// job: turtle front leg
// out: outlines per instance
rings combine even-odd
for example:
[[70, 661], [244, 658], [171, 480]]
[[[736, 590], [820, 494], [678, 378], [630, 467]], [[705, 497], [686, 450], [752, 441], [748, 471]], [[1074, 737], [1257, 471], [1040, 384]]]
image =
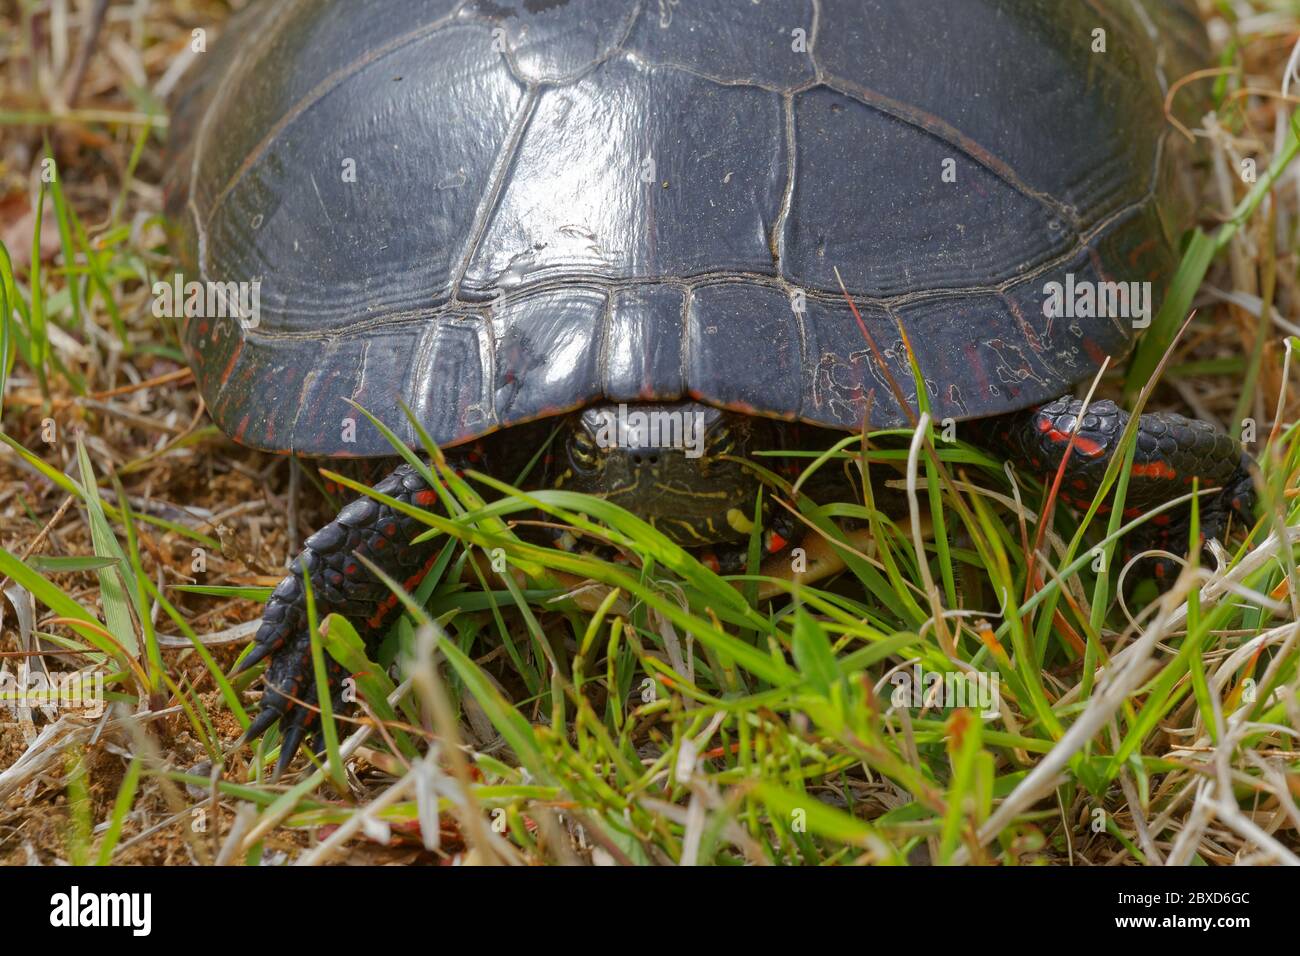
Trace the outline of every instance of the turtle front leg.
[[[1232, 438], [1210, 424], [1164, 411], [1140, 415], [1133, 463], [1125, 501], [1125, 518], [1135, 518], [1150, 509], [1191, 491], [1194, 478], [1199, 480], [1199, 488], [1221, 488], [1215, 496], [1202, 500], [1199, 513], [1202, 540], [1224, 538], [1230, 516], [1235, 513], [1249, 524], [1253, 521], [1255, 494], [1249, 470], [1250, 460]], [[1063, 398], [1037, 408], [988, 420], [987, 440], [1051, 482], [1064, 455], [1083, 408], [1082, 400]], [[1129, 413], [1105, 399], [1088, 405], [1063, 476], [1061, 498], [1076, 508], [1089, 507], [1130, 418]], [[1126, 543], [1132, 552], [1156, 548], [1183, 555], [1187, 550], [1190, 521], [1190, 507], [1158, 514]], [[1168, 583], [1177, 570], [1170, 561], [1156, 559], [1153, 569], [1156, 578]]]
[[[306, 595], [302, 580], [304, 570], [309, 576], [319, 621], [332, 612], [346, 616], [371, 648], [391, 622], [398, 601], [356, 556], [361, 555], [410, 589], [419, 583], [436, 553], [435, 543], [410, 544], [427, 526], [387, 505], [363, 496], [344, 507], [335, 519], [306, 540], [303, 549], [267, 603], [252, 649], [235, 668], [236, 675], [269, 656], [260, 711], [239, 742], [252, 740], [280, 721], [284, 737], [275, 774], [277, 778], [292, 760], [303, 739], [317, 726], [317, 697], [307, 624]], [[374, 490], [408, 504], [431, 509], [438, 497], [414, 468], [404, 463], [376, 485]], [[330, 691], [336, 707], [341, 707], [342, 680], [347, 676], [336, 662], [327, 658]]]

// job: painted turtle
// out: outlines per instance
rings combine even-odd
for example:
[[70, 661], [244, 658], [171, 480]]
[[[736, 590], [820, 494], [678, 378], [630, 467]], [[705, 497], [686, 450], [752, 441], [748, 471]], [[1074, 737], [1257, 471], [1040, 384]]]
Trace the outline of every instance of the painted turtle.
[[[912, 342], [935, 419], [984, 420], [969, 432], [1044, 474], [1060, 461], [1081, 408], [1071, 389], [1128, 350], [1178, 259], [1180, 143], [1163, 111], [1168, 84], [1204, 61], [1204, 36], [1191, 8], [1176, 2], [1016, 0], [692, 0], [369, 0], [297, 0], [251, 7], [190, 76], [175, 104], [167, 201], [185, 277], [245, 294], [244, 310], [185, 308], [181, 333], [211, 415], [233, 438], [255, 447], [310, 456], [391, 456], [391, 446], [347, 401], [364, 406], [414, 445], [403, 402], [448, 454], [511, 478], [518, 451], [538, 449], [528, 423], [562, 424], [540, 481], [612, 497], [684, 545], [725, 555], [743, 547], [759, 481], [731, 458], [807, 440], [807, 426], [843, 432], [908, 424], [916, 394], [903, 340]], [[284, 718], [286, 763], [312, 727], [314, 698], [300, 574], [309, 571], [321, 612], [343, 612], [372, 640], [394, 603], [355, 556], [361, 553], [400, 580], [418, 580], [430, 547], [409, 544], [416, 522], [364, 498], [312, 537], [271, 599], [245, 666], [270, 656], [262, 708], [247, 737]], [[1202, 506], [1201, 528], [1220, 535], [1230, 511], [1250, 512], [1251, 486], [1241, 448], [1210, 425], [1159, 412], [1142, 416], [1128, 504], [1142, 509], [1187, 492], [1193, 478], [1223, 491]], [[1090, 501], [1128, 414], [1100, 400], [1084, 415], [1066, 470], [1068, 496]], [[438, 496], [406, 465], [376, 486], [404, 502], [433, 507]], [[618, 426], [620, 411], [661, 413], [689, 425], [670, 439]], [[1152, 532], [1186, 543], [1185, 520]]]

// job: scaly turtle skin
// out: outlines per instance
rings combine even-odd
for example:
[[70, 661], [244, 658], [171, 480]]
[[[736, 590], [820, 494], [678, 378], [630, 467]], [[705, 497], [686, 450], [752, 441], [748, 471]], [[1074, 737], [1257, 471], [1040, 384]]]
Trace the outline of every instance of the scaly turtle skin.
[[[289, 0], [251, 5], [177, 92], [166, 202], [185, 279], [257, 286], [255, 322], [187, 310], [179, 330], [213, 420], [239, 441], [268, 450], [327, 457], [391, 455], [386, 438], [347, 403], [362, 405], [412, 445], [418, 438], [402, 407], [459, 463], [507, 476], [522, 449], [538, 448], [526, 428], [563, 417], [554, 460], [536, 481], [609, 496], [728, 570], [744, 540], [758, 479], [722, 455], [829, 442], [836, 432], [907, 426], [918, 403], [903, 336], [912, 343], [934, 418], [973, 422], [967, 433], [1042, 474], [1063, 456], [1079, 403], [1059, 398], [1131, 348], [1135, 322], [1111, 313], [1043, 310], [1049, 284], [1151, 283], [1153, 307], [1174, 267], [1186, 205], [1178, 188], [1184, 145], [1164, 118], [1165, 91], [1206, 59], [1204, 36], [1190, 4], [1139, 0], [802, 0], [757, 4], [701, 0], [682, 5], [631, 0]], [[313, 718], [300, 577], [309, 573], [323, 613], [345, 613], [371, 639], [383, 630], [393, 603], [356, 556], [364, 556], [403, 581], [416, 581], [429, 557], [410, 520], [380, 504], [356, 502], [311, 539], [270, 602], [248, 664], [270, 656], [263, 707], [250, 735], [285, 717], [289, 760]], [[1240, 449], [1208, 427], [1159, 413], [1143, 417], [1128, 502], [1138, 508], [1186, 492], [1192, 478], [1225, 490], [1204, 505], [1202, 528], [1219, 533], [1230, 509], [1249, 513], [1250, 487]], [[598, 444], [592, 429], [622, 406], [703, 416], [708, 448]], [[1067, 462], [1067, 493], [1088, 500], [1127, 419], [1113, 404], [1095, 404]], [[436, 499], [414, 471], [402, 467], [378, 487], [404, 502], [433, 507]], [[1142, 539], [1178, 545], [1181, 515]], [[773, 508], [769, 548], [789, 543]]]

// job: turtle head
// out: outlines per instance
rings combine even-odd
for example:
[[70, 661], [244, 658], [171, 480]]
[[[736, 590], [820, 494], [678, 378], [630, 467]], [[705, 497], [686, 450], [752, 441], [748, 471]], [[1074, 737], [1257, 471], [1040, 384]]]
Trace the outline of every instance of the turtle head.
[[559, 439], [565, 442], [554, 486], [605, 498], [634, 513], [683, 547], [697, 547], [748, 538], [759, 481], [753, 472], [732, 459], [747, 457], [751, 451], [774, 448], [775, 431], [770, 421], [691, 402], [666, 404], [648, 403], [591, 406], [569, 417]]

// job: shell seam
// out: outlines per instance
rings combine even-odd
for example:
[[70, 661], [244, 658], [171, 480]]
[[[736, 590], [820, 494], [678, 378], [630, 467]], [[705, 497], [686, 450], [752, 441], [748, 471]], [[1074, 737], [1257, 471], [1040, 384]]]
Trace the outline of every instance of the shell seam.
[[481, 199], [467, 236], [466, 244], [457, 260], [458, 264], [451, 283], [450, 292], [452, 302], [458, 302], [461, 283], [483, 239], [505, 189], [506, 175], [512, 166], [524, 135], [530, 124], [540, 99], [540, 85], [529, 86], [511, 122], [511, 129], [502, 142], [490, 173], [488, 188]]

